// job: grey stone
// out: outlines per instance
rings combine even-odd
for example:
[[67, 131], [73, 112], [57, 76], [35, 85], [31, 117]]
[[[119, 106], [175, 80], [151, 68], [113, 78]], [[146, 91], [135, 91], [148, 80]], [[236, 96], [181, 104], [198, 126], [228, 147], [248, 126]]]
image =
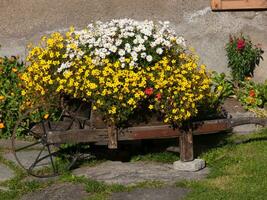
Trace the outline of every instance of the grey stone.
[[[229, 98], [224, 102], [223, 107], [226, 112], [228, 116], [228, 118], [233, 118], [233, 119], [237, 118], [256, 117], [257, 117], [255, 113], [248, 111], [246, 111], [239, 101], [235, 98]], [[232, 132], [238, 134], [247, 134], [253, 132], [255, 132], [261, 129], [261, 127], [257, 125], [251, 124], [246, 124], [248, 125], [244, 125], [233, 127], [233, 128]]]
[[[177, 33], [184, 36], [188, 42], [188, 45], [195, 47], [202, 60], [200, 61], [206, 64], [209, 69], [216, 70], [220, 72], [229, 72], [224, 48], [230, 34], [238, 33], [242, 32], [249, 35], [254, 43], [261, 43], [264, 50], [267, 46], [267, 11], [232, 12], [212, 12], [210, 8], [210, 0], [171, 0], [167, 1], [157, 0], [133, 0], [93, 0], [89, 1], [81, 0], [58, 0], [54, 2], [52, 7], [50, 2], [43, 0], [36, 1], [32, 0], [25, 1], [21, 0], [14, 1], [2, 0], [0, 10], [0, 26], [1, 34], [0, 39], [2, 47], [0, 51], [0, 55], [21, 54], [24, 58], [27, 50], [26, 45], [30, 42], [36, 43], [40, 38], [41, 35], [48, 34], [54, 31], [59, 31], [63, 32], [67, 30], [69, 26], [74, 25], [78, 28], [84, 27], [92, 21], [97, 20], [106, 21], [115, 18], [133, 18], [139, 20], [149, 19], [150, 20], [169, 20]], [[265, 53], [261, 62], [260, 66], [256, 68], [255, 75], [255, 81], [261, 81], [266, 80], [267, 70], [267, 54]]]
[[[0, 148], [2, 148], [6, 150], [8, 150], [12, 149], [12, 143], [10, 139], [0, 139]], [[31, 142], [20, 140], [16, 140], [15, 144], [16, 148], [26, 147], [24, 146], [28, 145], [33, 143]], [[27, 148], [30, 149], [41, 149], [43, 146], [40, 144], [36, 144], [38, 145], [34, 145], [33, 147]]]
[[166, 148], [166, 151], [170, 152], [179, 153], [180, 152], [180, 148], [177, 146], [170, 146]]
[[179, 171], [173, 169], [173, 165], [169, 164], [140, 162], [133, 162], [125, 163], [117, 161], [116, 162], [112, 161], [108, 161], [94, 167], [85, 167], [79, 168], [73, 171], [73, 175], [82, 176], [100, 181], [103, 181], [107, 183], [130, 184], [140, 183], [140, 182], [156, 180], [164, 182], [171, 184], [183, 180], [192, 180], [190, 179], [197, 180], [203, 178], [205, 178], [209, 171], [208, 168], [206, 168], [200, 171], [195, 172], [191, 172]]
[[[31, 166], [37, 157], [40, 151], [41, 150], [32, 150], [28, 151], [21, 151], [17, 153], [17, 156], [22, 165], [27, 168]], [[17, 163], [17, 162], [13, 153], [5, 153], [7, 154], [3, 154], [3, 157], [8, 160], [13, 161], [11, 162]], [[37, 167], [41, 167], [46, 166], [49, 164], [50, 164], [50, 159], [48, 156], [47, 158], [43, 160], [38, 163]], [[41, 156], [45, 156], [49, 154], [48, 153], [47, 151], [43, 151], [41, 155]]]
[[[248, 134], [250, 133], [259, 131], [262, 127], [259, 126], [254, 124], [245, 124], [247, 125], [242, 125], [234, 127], [232, 131], [233, 133], [238, 134]], [[231, 117], [234, 118], [239, 118], [252, 117], [256, 117], [255, 113], [253, 113], [248, 111], [246, 112], [241, 112], [231, 113]]]
[[189, 190], [187, 189], [182, 188], [166, 187], [168, 188], [152, 189], [137, 189], [133, 191], [129, 192], [124, 192], [116, 193], [112, 194], [111, 198], [109, 199], [114, 200], [137, 200], [135, 199], [142, 200], [178, 200], [182, 199], [188, 194]]
[[0, 182], [3, 181], [5, 181], [11, 179], [15, 176], [14, 172], [5, 165], [4, 164], [0, 164]]
[[84, 199], [90, 195], [85, 191], [83, 185], [79, 184], [62, 183], [62, 184], [53, 185], [49, 187], [42, 190], [36, 191], [37, 192], [27, 194], [22, 197], [21, 200], [80, 200]]
[[193, 161], [185, 162], [180, 161], [180, 160], [173, 163], [173, 166], [175, 170], [182, 171], [186, 171], [193, 172], [198, 171], [204, 168], [205, 168], [205, 161], [201, 159], [194, 159]]

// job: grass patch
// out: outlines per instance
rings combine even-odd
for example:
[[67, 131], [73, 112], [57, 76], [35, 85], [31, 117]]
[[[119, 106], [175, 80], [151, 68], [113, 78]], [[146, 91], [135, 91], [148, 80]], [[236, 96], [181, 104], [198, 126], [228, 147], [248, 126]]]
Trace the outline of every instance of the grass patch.
[[165, 163], [173, 163], [175, 161], [179, 160], [179, 155], [174, 153], [168, 152], [159, 152], [157, 153], [150, 153], [143, 155], [138, 155], [131, 158], [131, 162], [142, 161], [149, 161]]
[[110, 197], [112, 193], [121, 192], [129, 192], [135, 189], [140, 188], [159, 188], [164, 186], [166, 185], [162, 182], [158, 181], [146, 181], [138, 183], [134, 185], [130, 185], [114, 184], [107, 184], [103, 182], [98, 181], [89, 179], [84, 177], [78, 177], [70, 174], [66, 174], [61, 176], [59, 181], [62, 182], [80, 183], [84, 185], [86, 190], [90, 195], [87, 200], [106, 200]]
[[[233, 136], [228, 139], [228, 145], [218, 148], [212, 149], [201, 156], [207, 163], [207, 164], [211, 169], [211, 173], [207, 179], [200, 181], [186, 181], [175, 185], [189, 188], [193, 191], [188, 195], [186, 199], [191, 200], [195, 199], [202, 200], [226, 199], [241, 200], [245, 199], [249, 200], [266, 199], [267, 195], [267, 129], [259, 133], [241, 136]], [[237, 140], [239, 144], [235, 144]]]
[[26, 172], [20, 168], [11, 161], [9, 161], [0, 156], [0, 163], [2, 163], [9, 167], [10, 169], [14, 171], [15, 175], [15, 177], [9, 180], [2, 182], [0, 182], [0, 186], [2, 186], [7, 188], [10, 190], [4, 191], [0, 190], [0, 199], [3, 200], [14, 200], [18, 199], [23, 195], [28, 193], [33, 192], [39, 189], [44, 188], [52, 184], [54, 182], [52, 181], [42, 182], [35, 180], [25, 181], [25, 178], [28, 176]]

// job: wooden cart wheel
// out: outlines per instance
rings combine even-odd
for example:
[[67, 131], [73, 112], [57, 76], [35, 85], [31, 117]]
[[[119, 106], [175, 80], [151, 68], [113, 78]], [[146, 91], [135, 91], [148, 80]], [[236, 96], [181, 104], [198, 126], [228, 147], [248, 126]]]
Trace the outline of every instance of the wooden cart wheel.
[[41, 106], [26, 111], [20, 118], [16, 123], [13, 131], [12, 138], [12, 145], [13, 153], [19, 165], [24, 169], [30, 174], [37, 177], [49, 177], [56, 176], [67, 169], [70, 169], [75, 162], [77, 153], [74, 147], [72, 147], [60, 144], [49, 144], [47, 141], [47, 135], [49, 131], [57, 130], [64, 131], [71, 129], [75, 123], [75, 119], [70, 116], [65, 116], [63, 111], [57, 107], [51, 107], [50, 112], [44, 111], [45, 109]]

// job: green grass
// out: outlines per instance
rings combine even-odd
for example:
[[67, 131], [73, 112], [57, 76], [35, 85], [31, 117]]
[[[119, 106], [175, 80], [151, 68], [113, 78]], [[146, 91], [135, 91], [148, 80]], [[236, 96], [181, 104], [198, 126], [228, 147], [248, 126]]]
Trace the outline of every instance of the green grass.
[[165, 163], [173, 163], [175, 161], [179, 160], [179, 156], [177, 152], [177, 154], [169, 152], [159, 152], [157, 153], [150, 153], [143, 155], [139, 155], [132, 157], [131, 161], [133, 162], [140, 161], [149, 161]]
[[[263, 131], [264, 132], [242, 136], [235, 136], [228, 138], [228, 145], [218, 148], [212, 149], [208, 152], [200, 156], [207, 162], [207, 166], [211, 168], [211, 173], [207, 179], [200, 181], [188, 181], [177, 183], [177, 186], [181, 186], [190, 188], [192, 192], [187, 196], [186, 200], [210, 200], [222, 199], [237, 200], [260, 200], [267, 199], [267, 130]], [[236, 145], [235, 141], [240, 141]]]

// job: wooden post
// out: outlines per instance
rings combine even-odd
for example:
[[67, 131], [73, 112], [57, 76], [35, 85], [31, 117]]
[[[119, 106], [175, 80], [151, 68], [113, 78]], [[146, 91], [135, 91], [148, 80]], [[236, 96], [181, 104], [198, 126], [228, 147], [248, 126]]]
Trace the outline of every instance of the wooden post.
[[189, 130], [182, 130], [179, 138], [180, 154], [180, 160], [184, 162], [192, 161], [194, 159], [193, 146], [193, 138], [192, 129], [187, 129]]
[[117, 149], [118, 147], [118, 132], [115, 125], [113, 123], [109, 123], [108, 126], [108, 148], [111, 149]]

